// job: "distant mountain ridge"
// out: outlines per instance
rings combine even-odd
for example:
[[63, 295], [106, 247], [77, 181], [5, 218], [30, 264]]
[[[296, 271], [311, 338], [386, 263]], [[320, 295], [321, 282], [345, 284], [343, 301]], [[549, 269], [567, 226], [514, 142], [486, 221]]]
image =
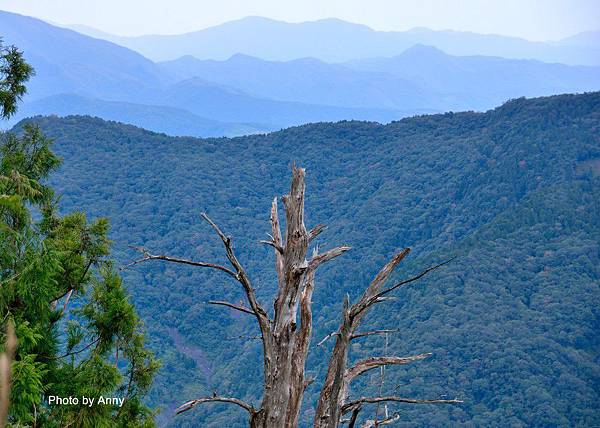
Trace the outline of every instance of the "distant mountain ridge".
[[424, 28], [416, 28], [406, 31], [376, 31], [365, 25], [346, 22], [338, 19], [327, 19], [298, 23], [288, 23], [261, 17], [247, 17], [197, 31], [178, 35], [149, 35], [133, 37], [125, 37], [102, 34], [96, 30], [78, 28], [96, 37], [100, 36], [137, 51], [156, 61], [173, 60], [188, 54], [200, 59], [224, 60], [237, 53], [253, 56], [268, 60], [284, 61], [307, 57], [314, 57], [323, 61], [334, 63], [379, 56], [389, 57], [397, 55], [417, 43], [434, 46], [451, 55], [483, 55], [517, 59], [534, 59], [546, 62], [557, 62], [572, 65], [600, 65], [600, 42], [596, 32], [584, 33], [555, 42], [534, 42], [514, 37], [447, 30], [437, 31]]
[[174, 79], [189, 79], [193, 77], [239, 89], [249, 94], [278, 100], [342, 106], [378, 107], [427, 111], [487, 110], [509, 99], [521, 96], [534, 97], [569, 92], [582, 92], [600, 89], [600, 67], [568, 66], [529, 60], [511, 60], [497, 57], [477, 56], [459, 57], [449, 55], [434, 47], [417, 44], [395, 57], [356, 60], [341, 64], [329, 64], [313, 58], [305, 58], [289, 61], [268, 61], [242, 54], [237, 54], [224, 61], [202, 60], [187, 56], [171, 61], [159, 63]]
[[[138, 104], [120, 101], [107, 101], [70, 94], [57, 94], [24, 104], [19, 110], [17, 118], [51, 114], [60, 116], [79, 115], [87, 115], [134, 125], [156, 132], [163, 133], [174, 136], [200, 135], [206, 137], [219, 137], [224, 136], [231, 137], [266, 132], [270, 127], [264, 124], [253, 124], [222, 122], [202, 117], [185, 110], [174, 107]], [[8, 123], [15, 123], [15, 118]]]
[[[38, 114], [75, 113], [74, 106], [67, 107], [64, 98], [59, 104], [57, 96], [76, 96], [86, 99], [85, 113], [113, 120], [119, 111], [123, 112], [123, 104], [109, 104], [113, 102], [127, 103], [127, 115], [133, 124], [157, 130], [178, 128], [177, 135], [196, 135], [213, 136], [213, 132], [198, 134], [200, 127], [190, 124], [186, 118], [179, 121], [180, 126], [169, 127], [161, 123], [150, 123], [147, 118], [155, 116], [157, 121], [172, 117], [173, 109], [185, 110], [188, 117], [199, 116], [202, 122], [217, 121], [227, 129], [252, 129], [262, 132], [308, 122], [330, 121], [353, 119], [388, 121], [426, 111], [408, 107], [404, 110], [396, 109], [329, 106], [297, 102], [282, 102], [249, 95], [238, 89], [199, 79], [175, 80], [156, 64], [136, 52], [109, 42], [80, 34], [74, 31], [56, 27], [37, 19], [6, 12], [0, 12], [0, 27], [5, 43], [17, 45], [25, 54], [25, 58], [36, 68], [36, 74], [29, 83], [24, 108], [11, 123], [23, 118], [22, 114], [28, 111], [27, 103], [36, 102], [31, 110]], [[172, 109], [162, 119], [154, 114], [149, 116], [149, 105], [155, 110], [161, 106]], [[108, 106], [112, 106], [117, 110], [107, 111]], [[82, 98], [75, 103], [81, 106]], [[227, 131], [224, 135], [233, 135]]]
[[[309, 56], [289, 61], [269, 61], [238, 52], [224, 61], [197, 59], [189, 55], [173, 61], [155, 63], [133, 50], [29, 17], [0, 11], [0, 34], [6, 43], [17, 45], [36, 70], [36, 75], [30, 80], [22, 109], [8, 126], [30, 114], [54, 114], [65, 115], [83, 113], [109, 120], [119, 120], [152, 130], [178, 136], [231, 136], [272, 131], [305, 123], [347, 120], [364, 120], [384, 123], [419, 114], [466, 110], [484, 111], [512, 98], [600, 90], [600, 67], [572, 66], [485, 56], [452, 56], [433, 46], [415, 44], [394, 57], [373, 57], [332, 64]], [[337, 41], [345, 46], [355, 32], [372, 36], [374, 32], [368, 28], [333, 20], [315, 22], [306, 27], [278, 23], [284, 40], [291, 28], [303, 35], [307, 27], [311, 29], [298, 46], [312, 40], [316, 50], [323, 30], [332, 25], [350, 38], [343, 37]], [[276, 23], [263, 19], [249, 19], [246, 24], [263, 23], [268, 31]], [[579, 44], [594, 38], [593, 34], [582, 36]], [[414, 30], [420, 34], [429, 30]]]

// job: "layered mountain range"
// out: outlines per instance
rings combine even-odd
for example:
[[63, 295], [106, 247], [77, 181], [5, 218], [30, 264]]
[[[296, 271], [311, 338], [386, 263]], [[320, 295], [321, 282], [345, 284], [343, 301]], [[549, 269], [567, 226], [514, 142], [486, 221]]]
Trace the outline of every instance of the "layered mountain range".
[[[530, 59], [511, 59], [482, 55], [454, 56], [481, 52], [517, 57], [508, 47], [517, 42], [513, 39], [461, 33], [454, 44], [466, 47], [460, 52], [441, 42], [454, 38], [431, 36], [438, 33], [423, 30], [394, 34], [405, 41], [385, 44], [380, 38], [386, 35], [364, 27], [333, 20], [302, 24], [289, 24], [252, 18], [181, 36], [159, 36], [146, 44], [159, 52], [163, 39], [170, 56], [149, 52], [127, 40], [91, 32], [93, 37], [32, 18], [0, 11], [0, 33], [5, 43], [18, 45], [37, 72], [29, 85], [29, 93], [13, 123], [24, 117], [39, 114], [85, 114], [132, 124], [171, 135], [228, 136], [266, 132], [310, 122], [364, 120], [385, 123], [416, 114], [466, 110], [484, 111], [512, 98], [600, 90], [600, 68], [595, 66], [552, 64]], [[597, 46], [592, 33], [559, 43], [561, 49], [571, 52], [583, 49], [590, 54]], [[319, 51], [333, 42], [355, 50], [338, 57], [328, 57]], [[287, 44], [287, 57], [260, 50], [273, 45], [272, 31], [280, 32], [277, 44]], [[176, 58], [165, 62], [154, 62], [138, 52], [155, 59]], [[204, 46], [219, 51], [203, 53], [197, 50]], [[481, 50], [465, 48], [470, 45], [481, 46]], [[322, 39], [318, 44], [310, 42], [314, 37]], [[240, 39], [257, 48], [249, 49]], [[371, 49], [372, 44], [387, 48]], [[538, 45], [534, 52], [545, 51]], [[570, 61], [585, 64], [591, 61]]]

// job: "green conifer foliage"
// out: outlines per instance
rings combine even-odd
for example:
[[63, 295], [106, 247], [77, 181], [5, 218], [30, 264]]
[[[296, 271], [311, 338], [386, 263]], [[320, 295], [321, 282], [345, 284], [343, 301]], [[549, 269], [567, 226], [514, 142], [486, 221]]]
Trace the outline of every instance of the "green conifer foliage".
[[[26, 126], [21, 134], [5, 133], [0, 136], [0, 342], [5, 343], [5, 325], [14, 323], [18, 344], [12, 367], [12, 379], [8, 417], [8, 426], [73, 427], [153, 426], [153, 412], [142, 401], [159, 364], [145, 347], [142, 325], [117, 272], [109, 259], [110, 243], [107, 237], [109, 227], [107, 219], [90, 220], [81, 211], [61, 216], [58, 212], [58, 199], [51, 188], [45, 184], [48, 175], [60, 165], [60, 159], [51, 151], [51, 141], [42, 134], [38, 126]], [[25, 91], [24, 83], [33, 72], [15, 47], [5, 48], [0, 44], [0, 116], [8, 117], [16, 111], [16, 104]], [[97, 400], [101, 396], [126, 398], [121, 406], [98, 404], [89, 407], [81, 405], [83, 395]], [[51, 396], [79, 398], [78, 405], [54, 405], [48, 401]]]

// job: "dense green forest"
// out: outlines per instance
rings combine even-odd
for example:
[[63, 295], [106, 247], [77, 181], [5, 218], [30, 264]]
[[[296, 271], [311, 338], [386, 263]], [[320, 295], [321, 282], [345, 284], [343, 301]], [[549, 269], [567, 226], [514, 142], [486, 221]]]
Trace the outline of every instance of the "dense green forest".
[[[269, 229], [268, 214], [272, 197], [286, 192], [293, 160], [307, 169], [307, 228], [322, 222], [329, 226], [317, 242], [324, 249], [347, 243], [354, 249], [321, 270], [316, 280], [314, 344], [337, 327], [343, 295], [355, 296], [398, 247], [412, 246], [413, 253], [398, 275], [405, 275], [453, 255], [455, 262], [401, 292], [369, 317], [367, 326], [401, 329], [390, 337], [389, 352], [398, 355], [432, 351], [435, 355], [425, 362], [387, 370], [385, 389], [409, 397], [456, 397], [466, 400], [464, 406], [390, 406], [402, 416], [398, 426], [599, 426], [600, 329], [600, 93], [513, 100], [487, 113], [454, 113], [410, 118], [386, 125], [364, 122], [319, 123], [292, 128], [270, 134], [227, 139], [176, 138], [90, 117], [40, 117], [33, 119], [54, 142], [54, 150], [64, 159], [61, 169], [49, 179], [62, 195], [60, 207], [67, 212], [82, 208], [92, 217], [110, 217], [114, 254], [123, 265], [137, 256], [127, 245], [143, 245], [153, 251], [211, 261], [223, 261], [221, 245], [198, 216], [204, 210], [234, 239], [236, 250], [258, 287], [258, 297], [267, 307], [276, 284], [271, 251], [258, 243]], [[174, 418], [172, 410], [186, 400], [216, 392], [256, 403], [260, 389], [260, 342], [251, 339], [257, 332], [254, 322], [237, 313], [205, 304], [215, 298], [240, 301], [240, 289], [214, 273], [169, 265], [149, 264], [122, 271], [131, 297], [148, 330], [149, 344], [163, 362], [148, 402], [163, 409], [157, 422], [171, 426], [242, 427], [247, 415], [234, 408], [211, 404]], [[332, 342], [314, 348], [309, 356], [309, 373], [318, 378], [306, 391], [303, 426], [309, 424]], [[351, 360], [383, 351], [383, 338], [377, 336], [353, 345]], [[378, 385], [376, 373], [351, 392], [368, 391]]]

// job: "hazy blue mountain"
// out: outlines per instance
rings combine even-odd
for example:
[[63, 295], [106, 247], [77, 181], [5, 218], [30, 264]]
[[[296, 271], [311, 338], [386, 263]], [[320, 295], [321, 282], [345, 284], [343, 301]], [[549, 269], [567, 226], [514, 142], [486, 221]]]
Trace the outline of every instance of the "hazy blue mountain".
[[597, 47], [600, 46], [600, 31], [585, 31], [564, 39], [554, 42], [558, 45], [573, 46]]
[[162, 93], [156, 95], [155, 102], [158, 104], [184, 108], [203, 117], [230, 122], [245, 122], [271, 124], [273, 129], [312, 122], [347, 120], [351, 119], [386, 122], [421, 113], [430, 112], [435, 109], [415, 108], [408, 104], [404, 110], [396, 109], [344, 107], [304, 103], [288, 101], [278, 101], [249, 95], [242, 91], [225, 86], [218, 86], [214, 83], [197, 78], [192, 78], [173, 85]]
[[267, 61], [241, 54], [237, 54], [225, 61], [201, 60], [188, 56], [160, 64], [175, 78], [182, 79], [197, 78], [240, 89], [247, 93], [271, 99], [340, 106], [400, 109], [444, 109], [443, 103], [438, 103], [437, 96], [425, 87], [414, 82], [379, 72], [364, 72], [339, 65], [325, 63], [313, 58], [306, 58], [283, 62]]
[[462, 57], [448, 55], [436, 48], [422, 45], [415, 45], [396, 57], [356, 60], [343, 64], [328, 64], [313, 58], [306, 58], [283, 62], [263, 60], [238, 53], [225, 61], [201, 60], [188, 56], [159, 64], [176, 79], [199, 78], [242, 90], [247, 93], [272, 99], [332, 105], [444, 111], [469, 109], [484, 110], [510, 99], [522, 96], [537, 96], [598, 90], [600, 86], [600, 67], [570, 66], [527, 60], [512, 60], [495, 57], [475, 56]]
[[[157, 64], [133, 51], [110, 42], [51, 25], [42, 21], [12, 13], [0, 12], [0, 32], [6, 43], [19, 45], [38, 74], [32, 79], [19, 119], [26, 114], [64, 114], [83, 113], [125, 122], [174, 135], [212, 136], [269, 131], [310, 122], [357, 120], [388, 122], [416, 114], [463, 110], [484, 110], [512, 98], [594, 90], [600, 89], [600, 73], [597, 68], [553, 65], [532, 61], [505, 60], [500, 58], [450, 56], [435, 48], [418, 45], [395, 57], [356, 60], [342, 64], [330, 64], [311, 57], [284, 62], [263, 60], [238, 53], [226, 61], [203, 61], [187, 56], [175, 61]], [[308, 43], [318, 49], [334, 41], [319, 43], [315, 37], [324, 37], [330, 26], [337, 29], [340, 44], [332, 52], [349, 45], [363, 46], [359, 43], [349, 43], [358, 31], [366, 37], [382, 36], [366, 27], [330, 20], [294, 25], [262, 19], [247, 19], [217, 28], [237, 28], [238, 24], [263, 28], [252, 37], [266, 37], [271, 30], [281, 32], [276, 40], [299, 37], [290, 47], [291, 51]], [[245, 49], [251, 38], [238, 45], [236, 49]], [[224, 40], [225, 48], [236, 40]]]
[[63, 25], [55, 23], [48, 21], [50, 24], [70, 29], [82, 34], [92, 37], [105, 40], [112, 41], [113, 38], [118, 37], [106, 32], [97, 29], [86, 25], [75, 24], [69, 25]]
[[[176, 130], [177, 134], [212, 136], [213, 132], [198, 134], [200, 127], [193, 124], [191, 119], [193, 115], [219, 122], [258, 123], [260, 129], [273, 130], [308, 122], [331, 121], [346, 119], [376, 120], [385, 122], [434, 109], [416, 108], [409, 104], [402, 109], [338, 107], [295, 102], [281, 102], [247, 94], [240, 90], [198, 79], [177, 82], [159, 66], [135, 52], [112, 43], [80, 34], [74, 31], [56, 27], [39, 20], [12, 13], [0, 12], [0, 22], [1, 34], [7, 44], [14, 44], [24, 51], [26, 59], [35, 67], [37, 75], [31, 80], [22, 112], [30, 111], [41, 114], [76, 113], [75, 106], [83, 107], [83, 112], [109, 119], [118, 118], [121, 113], [125, 114], [120, 120], [139, 125], [155, 130]], [[29, 103], [49, 96], [71, 94], [86, 98], [85, 104], [80, 97], [70, 108], [56, 98], [43, 100], [30, 108]], [[173, 118], [175, 111], [171, 109], [164, 118], [156, 112], [161, 105], [181, 109], [182, 118], [171, 126], [163, 123], [166, 117]], [[134, 108], [132, 104], [153, 106], [140, 111], [140, 106]], [[130, 103], [126, 106], [105, 101], [117, 101]]]
[[76, 114], [87, 115], [134, 125], [156, 132], [160, 132], [175, 136], [203, 136], [207, 137], [248, 135], [268, 131], [271, 127], [258, 124], [228, 123], [204, 118], [179, 108], [163, 106], [137, 104], [120, 101], [106, 101], [69, 94], [60, 94], [25, 103], [19, 110], [15, 116], [7, 123], [7, 127], [26, 117], [49, 114], [50, 113], [60, 116], [66, 116]]
[[36, 74], [28, 84], [28, 99], [37, 99], [59, 93], [75, 93], [91, 97], [120, 100], [129, 100], [132, 94], [140, 94], [149, 93], [167, 83], [164, 73], [151, 61], [133, 51], [106, 41], [84, 36], [74, 31], [50, 25], [40, 20], [17, 14], [0, 11], [0, 34], [6, 44], [14, 44], [24, 51], [26, 59], [36, 69]]
[[248, 17], [198, 31], [179, 35], [151, 35], [135, 37], [108, 36], [110, 40], [135, 50], [154, 60], [161, 61], [170, 60], [189, 55], [202, 59], [213, 59], [222, 60], [239, 53], [270, 60], [289, 60], [307, 57], [313, 57], [328, 62], [344, 62], [349, 60], [380, 56], [388, 57], [397, 55], [408, 48], [418, 43], [434, 46], [452, 55], [487, 55], [521, 59], [535, 59], [547, 62], [558, 62], [567, 64], [600, 65], [600, 43], [555, 43], [533, 42], [521, 38], [456, 31], [436, 31], [425, 28], [417, 28], [404, 32], [376, 31], [364, 25], [354, 24], [335, 19], [326, 19], [312, 22], [288, 23], [260, 17]]
[[436, 48], [419, 44], [408, 49], [400, 55], [390, 58], [372, 58], [344, 63], [347, 67], [366, 72], [387, 73], [427, 88], [438, 95], [438, 102], [445, 103], [446, 109], [473, 109], [484, 110], [512, 98], [524, 96], [531, 97], [555, 94], [594, 91], [600, 89], [600, 66], [570, 66], [533, 60], [518, 60], [487, 56], [451, 56]]

